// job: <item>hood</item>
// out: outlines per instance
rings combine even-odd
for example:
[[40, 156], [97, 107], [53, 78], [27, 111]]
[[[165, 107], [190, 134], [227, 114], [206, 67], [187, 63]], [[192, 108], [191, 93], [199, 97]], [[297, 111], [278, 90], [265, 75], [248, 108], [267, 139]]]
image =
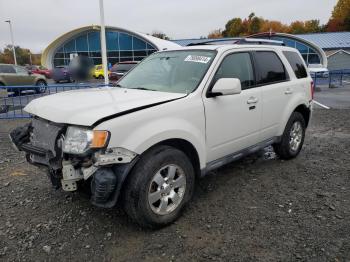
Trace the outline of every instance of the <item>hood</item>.
[[116, 88], [92, 88], [90, 89], [76, 90], [64, 92], [42, 97], [32, 101], [23, 109], [28, 113], [53, 122], [87, 126], [91, 126], [98, 121], [116, 114], [122, 114], [123, 112], [151, 105], [168, 101], [186, 96], [185, 94], [171, 93], [132, 89]]

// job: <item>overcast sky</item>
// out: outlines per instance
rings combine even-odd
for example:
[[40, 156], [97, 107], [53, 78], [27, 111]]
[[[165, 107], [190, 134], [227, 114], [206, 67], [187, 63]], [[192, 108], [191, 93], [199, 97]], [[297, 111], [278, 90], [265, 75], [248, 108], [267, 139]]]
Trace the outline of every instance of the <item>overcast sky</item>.
[[[155, 30], [161, 30], [173, 39], [186, 38], [195, 38], [208, 35], [213, 29], [224, 28], [226, 21], [234, 17], [246, 17], [252, 12], [267, 19], [279, 20], [286, 24], [296, 20], [303, 20], [318, 19], [323, 23], [327, 22], [337, 0], [231, 0], [104, 0], [106, 21], [107, 25], [117, 26], [145, 33], [150, 33]], [[6, 43], [10, 43], [8, 24], [2, 22], [10, 18], [13, 24], [15, 44], [24, 47], [29, 48], [34, 52], [40, 52], [55, 38], [68, 31], [86, 25], [97, 24], [99, 20], [99, 11], [98, 0], [0, 0], [0, 48], [3, 48]]]

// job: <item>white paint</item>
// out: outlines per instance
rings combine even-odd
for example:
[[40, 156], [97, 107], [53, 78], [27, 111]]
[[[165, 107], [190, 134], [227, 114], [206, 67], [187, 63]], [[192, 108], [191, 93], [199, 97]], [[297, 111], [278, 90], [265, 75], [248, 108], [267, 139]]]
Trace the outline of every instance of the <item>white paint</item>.
[[[303, 79], [297, 79], [291, 67], [281, 51], [297, 51], [292, 48], [281, 46], [233, 45], [222, 46], [208, 46], [181, 48], [177, 50], [216, 50], [217, 54], [204, 77], [196, 90], [188, 95], [184, 94], [117, 88], [107, 88], [70, 91], [40, 98], [33, 101], [28, 104], [25, 111], [51, 121], [76, 125], [90, 126], [97, 121], [108, 116], [143, 106], [174, 99], [174, 101], [147, 108], [107, 120], [95, 127], [96, 130], [108, 130], [111, 134], [108, 148], [123, 148], [136, 153], [141, 154], [154, 145], [167, 139], [181, 139], [190, 142], [198, 153], [201, 169], [205, 168], [207, 163], [282, 134], [290, 116], [297, 106], [302, 105], [310, 108], [311, 94], [310, 84], [312, 80], [310, 76]], [[242, 90], [242, 92], [228, 92], [221, 96], [215, 97], [207, 97], [207, 92], [210, 87], [213, 78], [224, 57], [232, 53], [252, 50], [257, 51], [265, 50], [274, 51], [279, 55], [290, 77], [290, 81]], [[229, 85], [227, 89], [232, 88], [232, 82], [223, 80], [221, 90], [226, 90], [223, 85]]]

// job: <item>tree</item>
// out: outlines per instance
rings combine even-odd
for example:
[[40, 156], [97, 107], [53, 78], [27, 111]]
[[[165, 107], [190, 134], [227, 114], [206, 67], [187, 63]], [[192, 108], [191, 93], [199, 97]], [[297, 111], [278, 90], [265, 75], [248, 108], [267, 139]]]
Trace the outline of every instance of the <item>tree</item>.
[[[20, 46], [15, 46], [16, 55], [17, 63], [20, 65], [32, 64], [36, 65], [40, 65], [41, 55], [42, 54], [32, 54], [30, 50], [25, 48], [21, 48]], [[12, 45], [6, 45], [4, 49], [0, 51], [0, 63], [14, 64]]]
[[263, 20], [261, 27], [261, 32], [271, 32], [269, 31], [276, 32], [280, 32], [284, 33], [288, 32], [289, 29], [287, 25], [280, 23], [282, 22], [277, 21]]
[[170, 40], [170, 38], [164, 33], [160, 31], [153, 31], [152, 34], [152, 36], [162, 39], [166, 40]]
[[248, 33], [251, 34], [255, 34], [261, 32], [261, 28], [263, 23], [263, 19], [257, 17], [253, 17], [250, 22], [249, 27]]
[[327, 24], [326, 29], [329, 32], [343, 31], [350, 30], [350, 0], [338, 0], [337, 4], [336, 4], [332, 13], [332, 17], [330, 19]]
[[289, 27], [289, 33], [294, 34], [300, 34], [307, 33], [307, 31], [306, 31], [304, 22], [300, 21], [294, 21], [296, 22], [292, 22]]
[[[15, 46], [16, 55], [17, 63], [20, 65], [30, 64], [31, 63], [30, 59], [31, 53], [29, 49], [22, 48], [19, 46]], [[13, 54], [12, 45], [7, 45], [0, 53], [0, 63], [9, 63], [13, 64], [14, 63]]]
[[309, 21], [305, 21], [304, 26], [305, 31], [308, 33], [317, 33], [322, 31], [322, 27], [320, 25], [320, 21], [318, 20], [307, 20]]
[[223, 37], [221, 29], [215, 29], [217, 30], [212, 30], [214, 31], [210, 32], [207, 38], [212, 39], [218, 38], [222, 38]]
[[241, 18], [233, 18], [227, 22], [225, 26], [225, 30], [223, 32], [223, 36], [228, 37], [234, 37], [239, 36], [243, 33], [243, 29], [242, 20]]
[[331, 18], [328, 22], [326, 27], [326, 31], [329, 32], [334, 32], [343, 31], [344, 29], [344, 21], [338, 18]]
[[343, 21], [350, 17], [350, 0], [338, 0], [337, 4], [336, 4], [332, 13], [332, 18], [335, 19], [339, 19]]

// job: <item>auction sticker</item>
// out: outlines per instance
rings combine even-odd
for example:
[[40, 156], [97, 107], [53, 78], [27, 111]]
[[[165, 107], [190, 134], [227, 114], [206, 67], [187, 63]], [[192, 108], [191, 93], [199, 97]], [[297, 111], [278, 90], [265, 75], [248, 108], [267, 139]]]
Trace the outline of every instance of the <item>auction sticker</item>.
[[211, 57], [202, 56], [194, 55], [188, 55], [185, 59], [184, 61], [189, 62], [194, 62], [207, 64], [210, 61]]

